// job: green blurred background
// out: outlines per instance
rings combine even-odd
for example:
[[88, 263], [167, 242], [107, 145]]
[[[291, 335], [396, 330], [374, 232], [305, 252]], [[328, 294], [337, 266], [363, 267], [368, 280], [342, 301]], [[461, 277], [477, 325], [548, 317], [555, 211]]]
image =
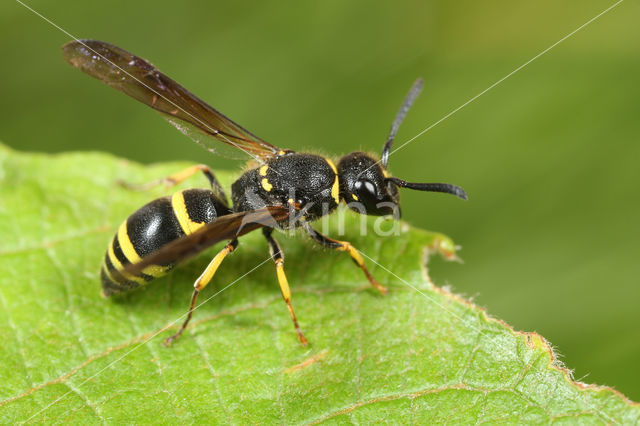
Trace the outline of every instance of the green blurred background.
[[[463, 246], [464, 266], [436, 261], [431, 270], [438, 285], [448, 284], [519, 330], [537, 331], [549, 339], [579, 380], [613, 386], [635, 400], [640, 400], [639, 228], [638, 173], [640, 121], [640, 55], [640, 3], [627, 0], [390, 157], [391, 170], [406, 180], [451, 182], [463, 186], [471, 196], [467, 204], [450, 196], [403, 191], [404, 219], [418, 226], [447, 233]], [[195, 93], [261, 137], [277, 145], [298, 150], [312, 148], [336, 155], [358, 149], [379, 152], [398, 106], [415, 77], [423, 76], [426, 88], [398, 133], [398, 145], [417, 134], [610, 6], [614, 1], [402, 1], [246, 2], [195, 1], [189, 2], [128, 1], [86, 2], [30, 0], [28, 4], [74, 36], [108, 41], [146, 58]], [[17, 149], [31, 151], [101, 150], [142, 162], [181, 160], [203, 161], [216, 168], [240, 168], [242, 164], [211, 156], [166, 124], [157, 114], [75, 70], [61, 60], [60, 46], [70, 38], [18, 3], [7, 0], [0, 5], [1, 141]]]

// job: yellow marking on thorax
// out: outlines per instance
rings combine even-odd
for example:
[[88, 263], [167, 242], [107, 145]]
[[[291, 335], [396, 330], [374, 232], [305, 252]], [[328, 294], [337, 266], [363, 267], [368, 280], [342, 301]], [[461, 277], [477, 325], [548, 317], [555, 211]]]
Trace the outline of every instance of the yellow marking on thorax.
[[390, 176], [390, 173], [384, 168], [382, 168], [382, 172], [384, 177], [387, 178], [391, 177]]
[[337, 169], [335, 165], [331, 159], [327, 158], [325, 158], [325, 160], [329, 165], [333, 171], [335, 176], [331, 191], [331, 195], [334, 200], [335, 200], [336, 204], [340, 204], [339, 191], [339, 182]]
[[273, 186], [267, 179], [268, 178], [262, 178], [261, 183], [262, 186], [264, 190], [268, 192], [272, 190]]
[[351, 197], [354, 199], [352, 200], [358, 201], [358, 198], [355, 194], [351, 194]]
[[259, 168], [259, 175], [264, 177], [261, 180], [261, 184], [264, 190], [268, 192], [272, 190], [273, 186], [268, 180], [266, 177], [269, 166], [267, 165], [263, 165], [263, 166]]
[[171, 198], [171, 202], [174, 213], [184, 233], [188, 235], [194, 232], [206, 224], [203, 222], [196, 222], [192, 221], [188, 213], [184, 198], [184, 195], [182, 191], [173, 194]]
[[[124, 267], [115, 255], [113, 248], [113, 239], [108, 247], [108, 255], [110, 260], [116, 271], [117, 271], [127, 280], [136, 282], [144, 285], [145, 281], [142, 277], [138, 277], [130, 274], [123, 271]], [[130, 243], [128, 236], [126, 233], [126, 220], [121, 226], [115, 238], [117, 238], [121, 248], [126, 257], [130, 260], [124, 251], [122, 240], [120, 237], [121, 231], [124, 225], [124, 229], [126, 241]], [[113, 280], [114, 282], [118, 282], [117, 280]]]
[[331, 159], [327, 158], [324, 158], [325, 160], [329, 165], [335, 174], [337, 175], [337, 168]]

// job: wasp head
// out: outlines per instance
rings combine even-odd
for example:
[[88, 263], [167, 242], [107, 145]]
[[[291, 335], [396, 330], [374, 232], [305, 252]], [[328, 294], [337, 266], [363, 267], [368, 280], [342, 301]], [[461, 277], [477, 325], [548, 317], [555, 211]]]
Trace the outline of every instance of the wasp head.
[[467, 199], [467, 195], [463, 189], [455, 185], [443, 183], [413, 183], [391, 176], [387, 169], [393, 142], [400, 125], [422, 88], [423, 83], [422, 79], [418, 79], [414, 84], [406, 97], [393, 122], [390, 133], [384, 146], [380, 160], [376, 160], [371, 156], [363, 152], [354, 152], [343, 157], [338, 164], [338, 172], [340, 184], [340, 196], [351, 209], [362, 214], [378, 216], [387, 215], [392, 215], [396, 218], [400, 218], [399, 195], [398, 187], [424, 191], [449, 193], [465, 200]]

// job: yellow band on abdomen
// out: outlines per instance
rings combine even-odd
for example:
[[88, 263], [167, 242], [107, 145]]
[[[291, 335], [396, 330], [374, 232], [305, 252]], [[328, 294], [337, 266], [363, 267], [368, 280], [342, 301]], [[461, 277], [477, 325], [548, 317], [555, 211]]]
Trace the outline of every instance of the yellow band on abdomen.
[[184, 195], [182, 191], [173, 194], [171, 198], [171, 202], [174, 213], [184, 233], [188, 235], [194, 232], [200, 228], [206, 224], [204, 223], [196, 222], [192, 221], [188, 213], [187, 207], [185, 203]]

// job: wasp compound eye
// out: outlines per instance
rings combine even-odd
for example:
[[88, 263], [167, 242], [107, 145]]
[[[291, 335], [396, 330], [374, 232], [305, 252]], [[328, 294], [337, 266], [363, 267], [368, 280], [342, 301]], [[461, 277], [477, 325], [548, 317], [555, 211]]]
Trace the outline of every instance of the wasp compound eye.
[[350, 202], [350, 207], [354, 210], [362, 212], [363, 209], [365, 214], [375, 216], [393, 215], [398, 204], [389, 196], [385, 190], [387, 188], [381, 188], [371, 181], [367, 179], [360, 179], [353, 184], [353, 193], [356, 197], [357, 203]]
[[358, 180], [354, 185], [354, 192], [361, 198], [376, 198], [376, 189], [374, 184], [368, 180], [364, 179], [362, 180]]

